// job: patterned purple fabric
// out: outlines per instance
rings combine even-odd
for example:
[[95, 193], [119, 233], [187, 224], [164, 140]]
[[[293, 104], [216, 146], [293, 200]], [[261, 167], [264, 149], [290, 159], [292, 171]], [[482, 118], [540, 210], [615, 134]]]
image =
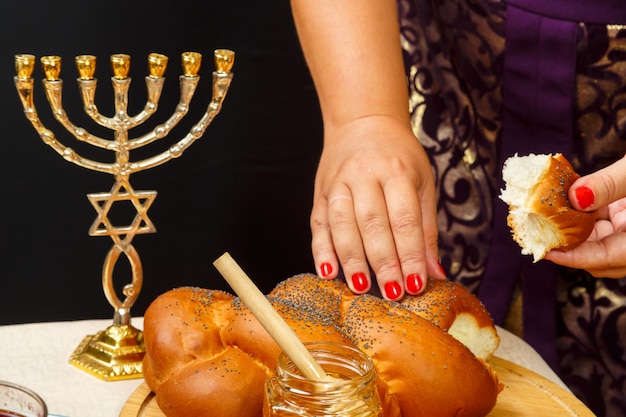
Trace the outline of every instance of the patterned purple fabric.
[[[504, 55], [503, 78], [503, 131], [499, 155], [499, 173], [505, 159], [516, 154], [562, 153], [570, 160], [572, 156], [573, 142], [575, 77], [577, 34], [577, 23], [544, 17], [509, 5], [505, 33], [507, 44]], [[498, 324], [502, 325], [507, 314], [511, 297], [519, 275], [523, 274], [524, 309], [523, 314], [526, 338], [553, 367], [557, 367], [556, 346], [556, 317], [549, 313], [555, 311], [556, 265], [546, 261], [536, 263], [525, 262], [518, 245], [513, 241], [506, 221], [508, 206], [498, 199], [495, 203], [494, 226], [490, 256], [479, 294]], [[505, 187], [499, 177], [500, 189]]]
[[[619, 3], [613, 0], [591, 2], [572, 0], [509, 0], [505, 32], [506, 44], [503, 69], [503, 131], [499, 155], [499, 173], [505, 159], [517, 153], [524, 155], [531, 153], [563, 153], [569, 160], [573, 157], [576, 57], [578, 22], [613, 23], [626, 24], [626, 5], [623, 0]], [[506, 221], [508, 207], [501, 201], [495, 201], [494, 228], [490, 256], [479, 294], [498, 324], [503, 324], [518, 275], [523, 274], [524, 313], [525, 337], [554, 368], [558, 369], [556, 346], [556, 317], [548, 313], [555, 310], [556, 266], [546, 261], [535, 264], [524, 262], [517, 246], [512, 240]], [[500, 188], [505, 186], [499, 177]]]
[[[512, 94], [504, 85], [511, 74], [505, 72], [508, 56], [505, 50], [514, 40], [508, 38], [509, 11], [503, 0], [398, 0], [401, 34], [410, 91], [410, 106], [416, 135], [428, 153], [438, 187], [439, 250], [442, 264], [450, 278], [476, 292], [486, 287], [484, 275], [493, 240], [495, 208], [501, 186], [499, 150], [504, 138], [503, 125], [516, 109], [506, 108], [503, 94]], [[551, 334], [556, 340], [557, 371], [575, 393], [599, 416], [623, 416], [626, 409], [626, 277], [618, 280], [593, 278], [584, 271], [556, 268], [556, 289], [538, 290], [550, 301], [533, 301], [534, 294], [525, 298], [537, 283], [531, 278], [532, 259], [519, 256], [519, 247], [515, 246], [516, 256], [504, 259], [522, 272], [503, 286], [494, 281], [507, 306], [513, 293], [523, 289], [525, 319], [535, 324], [524, 326], [524, 337], [535, 346], [545, 346], [544, 340], [532, 340], [532, 334]], [[623, 156], [626, 148], [626, 28], [576, 22], [575, 79], [573, 114], [561, 127], [570, 127], [571, 161], [577, 171], [582, 174], [597, 170]], [[597, 8], [602, 2], [571, 0], [567, 4], [581, 4]], [[626, 0], [606, 3], [624, 10]], [[512, 143], [511, 147], [524, 147], [526, 138]], [[556, 330], [538, 329], [539, 325], [554, 326], [556, 317]], [[552, 1], [536, 0], [539, 7]], [[538, 52], [532, 46], [525, 53]], [[561, 118], [552, 119], [559, 122], [554, 128], [559, 129]], [[537, 265], [555, 266], [543, 261]], [[539, 76], [550, 76], [541, 70]], [[527, 8], [515, 7], [524, 13]]]
[[601, 24], [623, 24], [626, 20], [626, 12], [623, 0], [507, 0], [508, 4], [530, 13], [560, 20]]

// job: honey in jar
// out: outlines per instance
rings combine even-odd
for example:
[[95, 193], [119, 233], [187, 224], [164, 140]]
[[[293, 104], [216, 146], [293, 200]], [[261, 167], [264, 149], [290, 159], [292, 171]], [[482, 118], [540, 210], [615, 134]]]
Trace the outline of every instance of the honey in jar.
[[291, 360], [283, 352], [279, 357], [274, 376], [266, 381], [263, 411], [263, 417], [300, 417], [304, 416], [315, 417], [382, 417], [382, 409], [376, 386], [376, 372], [371, 358], [354, 348], [334, 343], [308, 343], [307, 347], [313, 356], [330, 378], [323, 380], [311, 380], [302, 375]]

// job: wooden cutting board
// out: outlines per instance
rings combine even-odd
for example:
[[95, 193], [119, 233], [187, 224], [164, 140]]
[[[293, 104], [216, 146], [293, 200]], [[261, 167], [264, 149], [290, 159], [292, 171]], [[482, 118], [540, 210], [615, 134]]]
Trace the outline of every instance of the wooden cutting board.
[[[594, 415], [586, 406], [570, 393], [551, 381], [527, 369], [500, 358], [495, 357], [488, 361], [497, 374], [504, 387], [503, 391], [499, 394], [497, 403], [493, 410], [489, 413], [487, 417], [522, 417], [557, 416], [595, 417]], [[142, 383], [130, 397], [121, 412], [120, 417], [165, 417], [157, 405], [154, 395], [145, 383]]]

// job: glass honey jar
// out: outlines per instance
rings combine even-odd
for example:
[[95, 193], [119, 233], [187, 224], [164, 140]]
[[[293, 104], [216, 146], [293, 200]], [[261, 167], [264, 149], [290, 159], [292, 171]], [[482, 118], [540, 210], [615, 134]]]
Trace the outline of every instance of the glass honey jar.
[[306, 345], [311, 354], [329, 376], [328, 380], [312, 380], [304, 377], [289, 358], [283, 352], [279, 357], [274, 376], [266, 381], [263, 411], [263, 417], [371, 417], [382, 417], [382, 409], [376, 386], [376, 372], [371, 358], [354, 348], [334, 343], [307, 343]]

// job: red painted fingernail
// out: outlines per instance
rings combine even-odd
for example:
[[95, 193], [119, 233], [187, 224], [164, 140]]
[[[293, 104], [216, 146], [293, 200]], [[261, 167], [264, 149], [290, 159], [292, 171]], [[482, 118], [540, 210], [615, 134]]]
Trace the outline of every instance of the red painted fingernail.
[[592, 206], [594, 202], [594, 194], [592, 190], [586, 186], [582, 186], [575, 190], [575, 195], [579, 205], [583, 210]]
[[384, 288], [385, 292], [386, 295], [389, 300], [394, 300], [398, 299], [401, 295], [401, 287], [399, 283], [395, 281], [393, 281], [385, 284]]
[[351, 277], [354, 289], [359, 292], [364, 291], [368, 288], [368, 282], [366, 277], [364, 273], [360, 272], [353, 274], [352, 277]]
[[420, 292], [423, 286], [423, 281], [419, 274], [410, 274], [407, 278], [407, 291], [412, 294], [416, 294]]
[[327, 277], [333, 272], [333, 268], [331, 264], [327, 262], [325, 262], [320, 265], [320, 272], [322, 276], [323, 277]]

